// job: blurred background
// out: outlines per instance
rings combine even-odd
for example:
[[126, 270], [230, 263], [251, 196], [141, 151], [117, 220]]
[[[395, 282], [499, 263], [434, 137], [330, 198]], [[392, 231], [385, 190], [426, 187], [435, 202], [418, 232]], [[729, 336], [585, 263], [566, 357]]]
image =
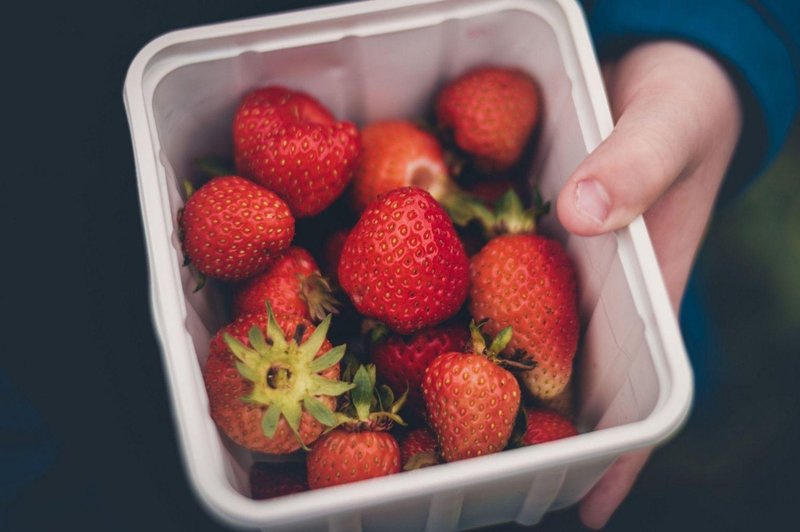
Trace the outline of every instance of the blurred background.
[[[168, 2], [149, 0], [120, 3], [80, 2], [42, 8], [34, 4], [20, 5], [4, 36], [7, 105], [4, 114], [7, 132], [15, 139], [6, 154], [7, 174], [0, 182], [3, 235], [3, 276], [4, 346], [0, 367], [9, 379], [0, 388], [6, 406], [22, 396], [24, 405], [0, 413], [16, 423], [29, 408], [40, 414], [42, 423], [32, 429], [30, 441], [0, 443], [36, 451], [30, 443], [46, 441], [40, 455], [43, 470], [0, 509], [0, 529], [41, 531], [73, 525], [83, 530], [224, 530], [198, 503], [186, 480], [177, 447], [159, 352], [151, 322], [146, 263], [130, 137], [121, 99], [126, 68], [140, 48], [158, 35], [178, 28], [250, 16], [323, 2]], [[718, 325], [719, 348], [701, 359], [708, 370], [691, 417], [682, 431], [654, 455], [633, 491], [609, 525], [608, 530], [723, 530], [782, 529], [794, 519], [800, 473], [798, 416], [800, 365], [800, 132], [797, 127], [778, 161], [744, 194], [717, 213], [704, 246], [698, 274], [709, 287], [710, 315]], [[580, 530], [574, 508], [547, 515], [540, 530]], [[510, 524], [492, 530], [516, 530]]]

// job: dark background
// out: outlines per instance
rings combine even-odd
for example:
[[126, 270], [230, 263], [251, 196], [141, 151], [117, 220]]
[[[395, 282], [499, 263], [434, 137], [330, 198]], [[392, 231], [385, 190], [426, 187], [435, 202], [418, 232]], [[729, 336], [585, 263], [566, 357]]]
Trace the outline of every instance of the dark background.
[[[179, 28], [264, 14], [315, 2], [190, 1], [160, 2], [82, 2], [45, 7], [35, 4], [16, 8], [4, 37], [4, 126], [13, 146], [5, 152], [6, 175], [0, 182], [3, 235], [4, 352], [0, 366], [19, 393], [39, 411], [56, 450], [52, 465], [18, 494], [6, 510], [6, 527], [11, 530], [46, 530], [67, 527], [90, 530], [222, 530], [197, 503], [187, 483], [178, 452], [159, 353], [150, 319], [146, 263], [131, 144], [121, 96], [126, 69], [140, 48], [158, 35]], [[703, 382], [708, 389], [684, 430], [652, 459], [634, 491], [611, 522], [608, 530], [740, 530], [780, 528], [795, 517], [799, 475], [798, 382], [800, 375], [800, 169], [797, 127], [789, 150], [748, 193], [718, 213], [704, 248], [700, 269], [720, 331], [720, 356], [711, 361], [713, 379]], [[546, 516], [542, 530], [579, 529], [574, 509]]]

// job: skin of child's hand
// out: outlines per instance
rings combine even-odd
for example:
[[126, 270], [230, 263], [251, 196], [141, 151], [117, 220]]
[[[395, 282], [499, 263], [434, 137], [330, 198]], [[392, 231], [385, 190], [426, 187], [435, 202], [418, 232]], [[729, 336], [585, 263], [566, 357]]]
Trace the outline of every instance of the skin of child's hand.
[[[567, 230], [580, 235], [595, 235], [620, 229], [642, 213], [649, 232], [673, 308], [678, 309], [695, 256], [708, 223], [716, 197], [740, 136], [742, 115], [736, 88], [724, 68], [711, 56], [697, 48], [680, 42], [660, 41], [637, 45], [615, 62], [604, 65], [604, 76], [615, 125], [613, 132], [577, 168], [559, 194], [556, 206], [558, 218]], [[582, 522], [590, 528], [602, 528], [628, 493], [651, 452], [647, 450], [621, 457], [583, 500], [579, 509]]]

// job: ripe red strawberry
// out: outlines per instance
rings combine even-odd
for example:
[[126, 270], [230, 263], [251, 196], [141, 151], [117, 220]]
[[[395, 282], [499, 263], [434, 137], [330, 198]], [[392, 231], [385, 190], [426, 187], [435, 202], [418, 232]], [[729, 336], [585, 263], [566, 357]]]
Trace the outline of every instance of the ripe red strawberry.
[[551, 410], [538, 408], [526, 408], [527, 429], [521, 440], [523, 445], [532, 445], [560, 439], [576, 435], [578, 431], [570, 420]]
[[295, 315], [316, 322], [321, 321], [325, 315], [336, 311], [335, 303], [327, 281], [321, 275], [314, 259], [309, 252], [302, 248], [294, 246], [282, 252], [266, 270], [238, 287], [234, 295], [233, 306], [235, 316], [251, 313], [264, 313], [265, 301], [269, 302], [274, 312], [281, 314]]
[[352, 196], [353, 208], [359, 213], [380, 195], [393, 189], [408, 186], [415, 186], [425, 189], [439, 201], [451, 186], [446, 165], [442, 151], [436, 138], [408, 121], [396, 120], [372, 123], [361, 130], [363, 151], [353, 179]]
[[233, 124], [234, 158], [239, 172], [283, 197], [296, 217], [314, 216], [328, 207], [343, 191], [350, 182], [360, 149], [359, 133], [353, 122], [338, 122], [324, 106], [308, 94], [282, 87], [272, 86], [253, 91], [244, 97], [236, 113]]
[[402, 437], [399, 443], [403, 470], [410, 470], [437, 464], [440, 463], [438, 455], [438, 445], [435, 437], [429, 429], [425, 428], [418, 428], [410, 431]]
[[214, 178], [201, 187], [188, 198], [179, 216], [179, 229], [185, 253], [198, 271], [207, 276], [228, 281], [241, 280], [263, 271], [273, 260], [277, 253], [288, 247], [294, 236], [294, 220], [286, 203], [273, 193], [243, 178], [236, 176], [224, 176]]
[[373, 366], [360, 366], [353, 376], [354, 387], [345, 398], [348, 403], [337, 415], [340, 425], [321, 437], [313, 446], [307, 457], [308, 484], [313, 489], [341, 484], [398, 473], [401, 467], [400, 449], [396, 440], [388, 431], [394, 422], [403, 422], [396, 413], [403, 406], [404, 396], [395, 401], [390, 389], [383, 387], [376, 389], [376, 378]]
[[469, 71], [446, 85], [436, 97], [436, 115], [441, 128], [451, 130], [458, 147], [473, 157], [477, 167], [485, 172], [501, 172], [512, 166], [519, 158], [537, 122], [539, 114], [539, 95], [536, 83], [529, 75], [517, 69], [495, 66], [483, 66]]
[[426, 371], [422, 386], [430, 426], [436, 435], [442, 458], [448, 462], [502, 451], [507, 445], [511, 436], [521, 398], [519, 385], [513, 374], [499, 365], [496, 356], [505, 346], [511, 333], [510, 328], [503, 331], [487, 350], [483, 343], [481, 334], [473, 323], [474, 353], [452, 352], [441, 355], [432, 361]]
[[392, 190], [369, 205], [348, 237], [340, 259], [338, 272], [340, 284], [360, 313], [383, 322], [397, 333], [406, 334], [440, 323], [454, 315], [465, 301], [468, 287], [468, 260], [463, 247], [447, 214], [428, 192], [413, 186]]
[[325, 337], [331, 321], [329, 316], [316, 328], [309, 322], [296, 316], [274, 315], [270, 311], [242, 316], [221, 330], [212, 338], [203, 374], [207, 391], [211, 416], [219, 428], [236, 443], [252, 451], [275, 454], [290, 453], [315, 441], [327, 426], [334, 426], [336, 419], [332, 411], [336, 405], [336, 397], [352, 386], [338, 381], [340, 360], [344, 353], [344, 346], [332, 347]]
[[251, 467], [249, 476], [251, 497], [258, 500], [269, 499], [309, 490], [306, 472], [303, 463], [293, 462], [269, 463], [263, 462], [256, 462]]
[[534, 395], [540, 398], [550, 398], [561, 392], [569, 380], [572, 370], [572, 363], [577, 346], [579, 330], [575, 272], [572, 264], [560, 242], [538, 235], [532, 234], [508, 235], [493, 238], [471, 261], [470, 313], [475, 320], [486, 320], [485, 329], [491, 335], [510, 325], [515, 333], [508, 346], [510, 350], [523, 350], [536, 361], [536, 367], [522, 375], [523, 382]]
[[404, 417], [409, 420], [420, 421], [424, 420], [425, 408], [421, 387], [425, 370], [431, 361], [441, 354], [453, 351], [462, 351], [469, 339], [469, 334], [464, 326], [449, 324], [422, 330], [410, 337], [391, 335], [387, 340], [376, 345], [372, 351], [372, 360], [377, 369], [378, 378], [392, 388], [396, 395], [408, 391], [408, 397], [404, 410]]
[[401, 470], [399, 447], [394, 437], [387, 432], [353, 431], [343, 428], [337, 428], [321, 437], [313, 446], [307, 458], [308, 478], [309, 486], [314, 489], [353, 482], [397, 473]]

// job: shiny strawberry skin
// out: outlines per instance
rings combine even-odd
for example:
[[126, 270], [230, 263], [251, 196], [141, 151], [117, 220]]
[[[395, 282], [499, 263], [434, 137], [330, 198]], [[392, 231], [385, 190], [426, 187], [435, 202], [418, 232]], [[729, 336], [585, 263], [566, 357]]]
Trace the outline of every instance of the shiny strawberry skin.
[[573, 436], [578, 433], [573, 423], [568, 419], [553, 411], [546, 409], [526, 408], [527, 429], [521, 440], [524, 445], [532, 445], [543, 443]]
[[438, 95], [436, 102], [436, 115], [441, 128], [451, 130], [457, 146], [475, 158], [476, 165], [485, 172], [502, 172], [517, 162], [538, 120], [539, 114], [539, 93], [536, 83], [529, 75], [518, 69], [495, 66], [486, 66], [473, 69], [446, 85]]
[[410, 421], [424, 421], [425, 407], [421, 389], [424, 373], [429, 363], [440, 354], [463, 350], [469, 338], [469, 334], [465, 327], [452, 324], [422, 330], [409, 337], [393, 335], [373, 348], [371, 361], [375, 364], [379, 380], [391, 387], [397, 397], [408, 389], [408, 397], [402, 411], [403, 417]]
[[264, 312], [268, 300], [274, 312], [279, 313], [299, 316], [306, 319], [311, 320], [308, 304], [302, 296], [302, 283], [304, 278], [320, 270], [309, 252], [302, 248], [293, 245], [281, 253], [265, 271], [242, 284], [235, 291], [233, 302], [234, 316], [239, 316], [244, 314]]
[[440, 323], [454, 315], [465, 301], [468, 288], [468, 260], [462, 244], [447, 214], [428, 192], [415, 187], [405, 187], [390, 191], [368, 206], [347, 238], [339, 263], [338, 274], [340, 284], [360, 313], [384, 323], [397, 333], [408, 334]]
[[285, 462], [275, 463], [257, 462], [251, 467], [249, 476], [251, 495], [253, 499], [262, 500], [308, 491], [307, 475], [303, 463], [293, 462]]
[[554, 397], [564, 389], [570, 378], [579, 335], [575, 269], [560, 242], [538, 235], [504, 235], [491, 240], [471, 261], [470, 313], [476, 321], [488, 320], [483, 330], [492, 335], [497, 334], [503, 327], [512, 326], [513, 336], [508, 346], [509, 350], [524, 350], [537, 362], [534, 369], [523, 373], [522, 380], [534, 395], [543, 399]]
[[442, 458], [449, 462], [502, 451], [509, 442], [521, 398], [519, 385], [512, 374], [482, 355], [451, 352], [435, 358], [427, 368], [422, 387], [430, 426], [436, 435]]
[[[243, 315], [217, 332], [210, 342], [209, 354], [203, 370], [204, 381], [208, 395], [211, 417], [219, 428], [236, 443], [250, 450], [270, 454], [287, 454], [302, 448], [285, 419], [281, 418], [273, 438], [269, 438], [264, 435], [261, 424], [264, 411], [262, 406], [242, 401], [252, 390], [253, 384], [243, 377], [236, 368], [236, 359], [223, 340], [223, 336], [226, 332], [244, 344], [249, 346], [248, 332], [254, 325], [265, 330], [267, 318], [266, 311]], [[325, 427], [304, 410], [300, 421], [299, 434], [306, 446], [316, 440], [322, 433]], [[310, 322], [296, 316], [276, 315], [277, 322], [288, 338], [292, 337], [298, 326], [304, 326], [303, 340], [307, 339], [315, 329]], [[335, 365], [319, 374], [329, 379], [337, 379], [340, 373], [339, 365]], [[336, 406], [336, 398], [328, 396], [317, 397], [332, 409]], [[322, 355], [333, 346], [326, 340], [319, 349], [317, 356]]]
[[343, 484], [398, 473], [401, 469], [400, 449], [396, 440], [389, 432], [371, 431], [351, 431], [344, 428], [337, 428], [323, 435], [313, 446], [307, 456], [308, 484], [313, 489]]
[[444, 191], [449, 178], [441, 147], [435, 137], [408, 121], [397, 120], [393, 121], [374, 122], [361, 130], [363, 151], [355, 172], [352, 189], [352, 203], [355, 210], [360, 213], [381, 194], [388, 192], [393, 189], [411, 185], [426, 189], [435, 197]]
[[201, 187], [189, 197], [180, 214], [179, 221], [183, 249], [197, 270], [209, 277], [230, 281], [240, 280], [254, 275], [267, 268], [277, 253], [288, 247], [294, 236], [295, 227], [293, 218], [286, 203], [275, 194], [241, 177], [235, 176], [223, 176], [214, 178]]
[[236, 113], [233, 123], [234, 157], [238, 172], [280, 195], [288, 204], [296, 217], [314, 216], [327, 208], [344, 190], [351, 180], [361, 148], [359, 131], [352, 122], [336, 121], [331, 113], [310, 95], [282, 87], [272, 86], [253, 91], [244, 97]]

